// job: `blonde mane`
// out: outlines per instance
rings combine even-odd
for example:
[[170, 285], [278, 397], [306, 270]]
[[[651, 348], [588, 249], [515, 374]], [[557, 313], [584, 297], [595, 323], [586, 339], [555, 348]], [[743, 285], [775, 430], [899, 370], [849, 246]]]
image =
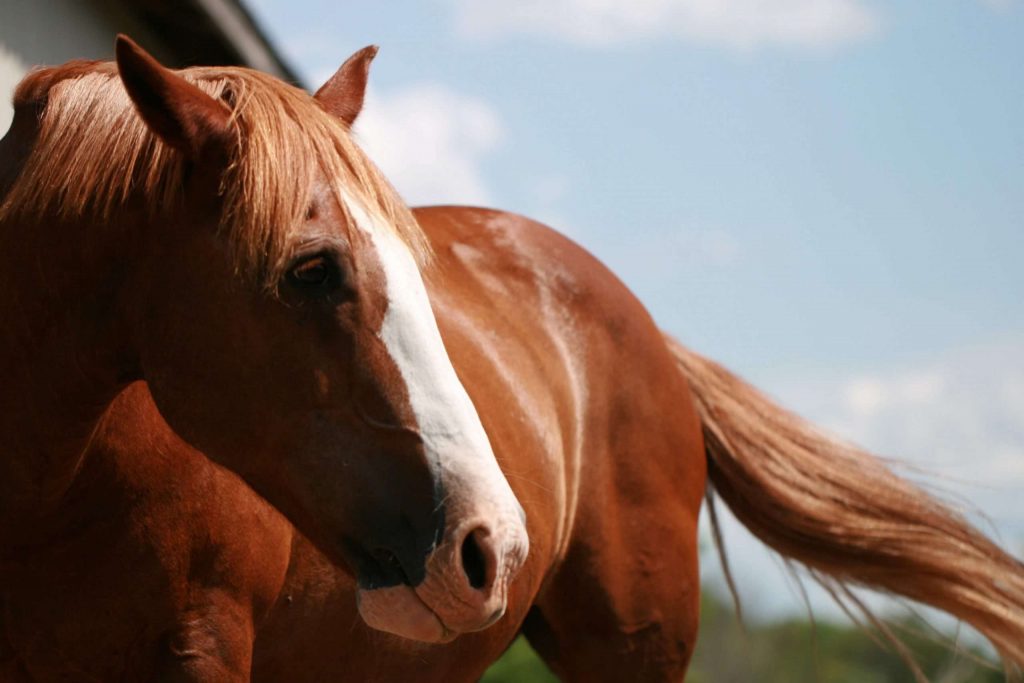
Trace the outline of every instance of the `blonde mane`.
[[[238, 271], [270, 278], [282, 265], [291, 229], [305, 219], [316, 179], [329, 178], [341, 209], [348, 212], [342, 194], [354, 197], [402, 238], [422, 265], [430, 251], [414, 216], [380, 172], [358, 147], [344, 124], [323, 110], [309, 94], [260, 72], [234, 67], [199, 67], [176, 72], [212, 96], [228, 102], [233, 108], [232, 123], [238, 140], [220, 185], [223, 204], [221, 226], [237, 250]], [[73, 62], [62, 66], [38, 70], [25, 77], [15, 94], [15, 104], [42, 106], [38, 135], [28, 159], [0, 206], [0, 218], [53, 215], [66, 219], [87, 219], [107, 223], [131, 200], [140, 199], [154, 218], [181, 203], [187, 165], [184, 156], [158, 139], [139, 117], [117, 74], [116, 65], [108, 62]]]

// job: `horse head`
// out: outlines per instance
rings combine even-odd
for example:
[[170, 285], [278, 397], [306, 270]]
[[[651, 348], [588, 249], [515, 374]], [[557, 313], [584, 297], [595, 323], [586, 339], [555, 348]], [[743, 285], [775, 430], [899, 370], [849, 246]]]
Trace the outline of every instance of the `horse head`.
[[20, 92], [33, 103], [34, 146], [5, 198], [4, 221], [28, 230], [34, 214], [81, 226], [93, 242], [117, 241], [120, 258], [97, 276], [117, 298], [118, 380], [145, 379], [164, 418], [185, 439], [240, 475], [357, 580], [361, 615], [373, 627], [418, 640], [438, 642], [488, 626], [503, 613], [509, 583], [525, 560], [528, 543], [522, 510], [499, 468], [478, 414], [450, 361], [432, 313], [420, 269], [430, 262], [430, 250], [411, 213], [351, 138], [349, 127], [360, 111], [373, 47], [357, 52], [314, 97], [266, 75], [240, 68], [167, 69], [127, 38], [118, 38], [116, 65], [81, 63], [29, 76]]

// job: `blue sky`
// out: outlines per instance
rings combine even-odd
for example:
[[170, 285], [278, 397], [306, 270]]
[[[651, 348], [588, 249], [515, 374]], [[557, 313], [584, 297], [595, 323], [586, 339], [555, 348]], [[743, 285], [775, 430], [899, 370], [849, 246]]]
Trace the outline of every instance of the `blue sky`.
[[[637, 292], [663, 326], [697, 349], [724, 362], [808, 416], [877, 451], [924, 465], [963, 483], [940, 482], [979, 505], [1009, 544], [1024, 548], [1024, 388], [1024, 3], [1013, 0], [934, 0], [928, 3], [849, 0], [522, 0], [508, 3], [447, 0], [336, 3], [332, 0], [251, 0], [247, 2], [310, 87], [316, 87], [353, 51], [372, 42], [381, 46], [360, 131], [367, 147], [411, 203], [479, 203], [526, 213], [566, 232], [605, 261]], [[761, 580], [762, 555], [740, 579], [774, 596], [781, 584]], [[740, 556], [755, 558], [754, 545], [731, 528]]]

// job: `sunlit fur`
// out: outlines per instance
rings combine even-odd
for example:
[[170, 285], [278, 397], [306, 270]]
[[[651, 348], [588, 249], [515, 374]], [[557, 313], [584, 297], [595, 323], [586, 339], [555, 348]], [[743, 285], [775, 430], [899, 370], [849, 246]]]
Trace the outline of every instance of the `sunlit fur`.
[[669, 339], [669, 345], [692, 388], [703, 426], [711, 485], [745, 526], [780, 554], [804, 564], [836, 599], [866, 616], [876, 627], [886, 628], [847, 588], [852, 584], [909, 597], [945, 611], [972, 625], [992, 642], [1010, 668], [1024, 663], [1024, 565], [1001, 549], [952, 509], [918, 487], [895, 475], [881, 459], [827, 436], [802, 419], [780, 407], [732, 373]]
[[[223, 200], [222, 226], [236, 252], [239, 272], [272, 281], [288, 255], [289, 234], [305, 218], [318, 177], [331, 180], [343, 211], [342, 190], [359, 197], [368, 210], [381, 212], [379, 224], [392, 226], [422, 264], [428, 257], [428, 247], [411, 213], [379, 171], [358, 148], [344, 124], [323, 110], [309, 94], [262, 73], [242, 68], [203, 68], [182, 69], [178, 74], [233, 108], [231, 124], [237, 140], [230, 150], [220, 189]], [[63, 66], [36, 70], [21, 83], [15, 95], [16, 106], [37, 106], [40, 110], [40, 127], [33, 151], [0, 208], [0, 220], [17, 215], [39, 216], [50, 211], [66, 218], [86, 218], [103, 223], [111, 222], [129, 202], [136, 201], [157, 216], [180, 203], [188, 166], [185, 155], [163, 143], [145, 125], [129, 99], [113, 62], [72, 62]]]

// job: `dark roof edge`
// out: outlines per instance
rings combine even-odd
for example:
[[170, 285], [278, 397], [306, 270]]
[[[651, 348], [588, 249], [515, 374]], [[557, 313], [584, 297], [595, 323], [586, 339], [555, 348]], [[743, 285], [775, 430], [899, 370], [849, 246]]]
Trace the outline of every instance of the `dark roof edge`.
[[226, 44], [237, 54], [242, 64], [272, 74], [290, 82], [301, 85], [302, 80], [271, 43], [255, 18], [239, 0], [188, 0], [194, 6], [208, 17], [212, 25], [223, 38]]

